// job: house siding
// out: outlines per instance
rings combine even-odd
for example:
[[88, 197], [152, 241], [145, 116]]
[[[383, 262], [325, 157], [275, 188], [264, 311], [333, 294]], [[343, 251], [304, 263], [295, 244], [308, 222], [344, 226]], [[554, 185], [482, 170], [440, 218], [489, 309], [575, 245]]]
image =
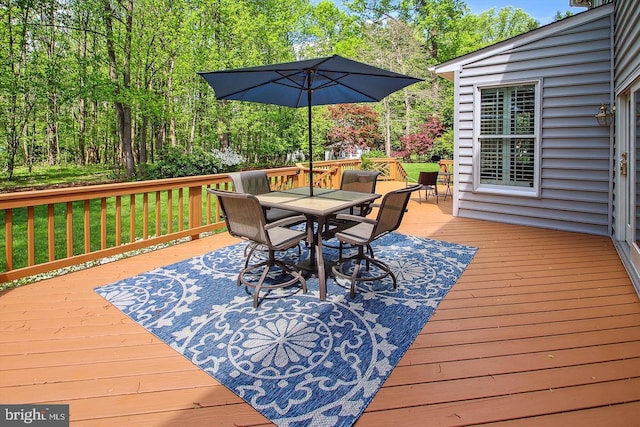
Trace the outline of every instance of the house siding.
[[[465, 62], [456, 73], [456, 133], [457, 174], [455, 183], [457, 198], [456, 212], [459, 216], [603, 235], [610, 235], [610, 172], [611, 144], [609, 128], [597, 126], [594, 116], [601, 104], [612, 105], [612, 13], [598, 13], [592, 20], [582, 17], [575, 17], [575, 27], [566, 23], [555, 33], [544, 27], [545, 36], [536, 38], [534, 33], [529, 37], [494, 54]], [[519, 81], [539, 81], [541, 93], [540, 154], [540, 192], [537, 198], [484, 193], [474, 190], [473, 172], [474, 122], [474, 89], [477, 85], [494, 84], [506, 84]]]
[[618, 1], [616, 4], [616, 25], [614, 31], [614, 39], [615, 41], [614, 50], [616, 58], [615, 75], [615, 81], [616, 93], [618, 93], [626, 88], [631, 82], [635, 78], [640, 74], [640, 64], [638, 60], [640, 56], [640, 2], [636, 1]]
[[[616, 3], [615, 17], [616, 17], [614, 32], [615, 78], [614, 86], [616, 97], [626, 91], [630, 84], [640, 77], [640, 63], [637, 58], [640, 58], [640, 2], [634, 1], [620, 1]], [[623, 208], [614, 203], [612, 211], [613, 216], [612, 223], [614, 228], [613, 234], [619, 238], [624, 239], [624, 231], [622, 226], [619, 231], [615, 229], [616, 225], [624, 220], [623, 215], [619, 215], [618, 211]], [[640, 221], [640, 210], [636, 210], [636, 222]], [[636, 200], [640, 200], [640, 194], [636, 194]], [[636, 152], [636, 159], [640, 154], [640, 152]], [[635, 189], [640, 192], [640, 186]], [[636, 146], [636, 151], [640, 148]]]

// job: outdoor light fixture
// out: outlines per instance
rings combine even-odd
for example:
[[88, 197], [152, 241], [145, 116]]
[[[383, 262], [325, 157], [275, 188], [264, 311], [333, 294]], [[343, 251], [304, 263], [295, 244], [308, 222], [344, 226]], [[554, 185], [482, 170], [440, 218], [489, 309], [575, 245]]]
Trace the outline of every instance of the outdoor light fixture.
[[615, 115], [615, 106], [612, 111], [608, 111], [608, 107], [603, 104], [602, 103], [599, 113], [595, 115], [597, 121], [599, 126], [611, 126], [612, 122]]

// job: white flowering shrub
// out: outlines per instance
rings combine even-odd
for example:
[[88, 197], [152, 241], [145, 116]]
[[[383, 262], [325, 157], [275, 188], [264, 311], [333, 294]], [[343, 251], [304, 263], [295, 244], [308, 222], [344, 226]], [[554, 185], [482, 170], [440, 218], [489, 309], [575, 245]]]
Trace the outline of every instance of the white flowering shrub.
[[220, 168], [219, 172], [226, 172], [234, 170], [237, 166], [245, 162], [245, 158], [241, 155], [231, 148], [228, 148], [223, 150], [213, 149], [211, 153], [214, 157], [218, 159], [220, 163]]

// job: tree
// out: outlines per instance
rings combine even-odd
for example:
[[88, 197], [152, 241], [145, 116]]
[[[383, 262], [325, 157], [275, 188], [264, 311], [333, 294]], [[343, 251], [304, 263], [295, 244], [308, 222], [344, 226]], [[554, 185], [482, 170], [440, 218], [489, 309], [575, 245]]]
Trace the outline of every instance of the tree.
[[496, 43], [529, 31], [538, 28], [540, 24], [521, 9], [508, 6], [496, 11], [495, 7], [482, 13], [478, 16], [476, 26], [476, 34], [478, 37], [478, 44], [473, 49]]
[[327, 0], [323, 0], [311, 9], [308, 20], [303, 30], [304, 42], [297, 51], [307, 57], [328, 56], [335, 52], [347, 57], [355, 57], [366, 44], [361, 35], [362, 29], [356, 17], [348, 14], [336, 6], [334, 2]]
[[[109, 61], [109, 75], [113, 84], [114, 98], [114, 104], [117, 116], [118, 130], [127, 178], [132, 178], [135, 173], [135, 167], [132, 140], [132, 117], [131, 108], [126, 99], [130, 87], [131, 79], [131, 44], [133, 24], [133, 14], [134, 4], [133, 0], [126, 0], [121, 5], [121, 10], [113, 10], [110, 0], [104, 0], [104, 23], [107, 37], [106, 41]], [[124, 16], [124, 20], [116, 19], [116, 22], [122, 22], [124, 26], [122, 38], [116, 38], [113, 22], [119, 15]], [[116, 52], [116, 46], [122, 46], [122, 51]], [[122, 59], [118, 61], [118, 53]]]
[[21, 140], [26, 132], [27, 126], [36, 102], [35, 97], [35, 73], [31, 66], [32, 54], [30, 35], [28, 28], [29, 20], [34, 12], [34, 2], [30, 1], [18, 2], [3, 2], [3, 6], [0, 10], [2, 16], [0, 52], [3, 59], [0, 63], [2, 67], [0, 74], [0, 104], [2, 113], [0, 119], [1, 129], [7, 142], [6, 161], [9, 180], [13, 177], [16, 159]]
[[408, 155], [415, 154], [422, 156], [428, 153], [432, 148], [436, 139], [443, 135], [445, 129], [437, 116], [430, 116], [425, 123], [421, 124], [417, 133], [405, 136], [400, 138], [403, 145], [401, 151], [403, 157], [407, 157]]
[[[369, 48], [365, 62], [370, 62], [382, 67], [402, 74], [409, 75], [424, 76], [429, 74], [426, 68], [426, 58], [413, 28], [403, 21], [389, 18], [380, 25], [371, 24], [366, 26], [366, 32]], [[409, 135], [413, 126], [413, 112], [417, 100], [425, 98], [424, 85], [417, 84], [410, 87], [406, 87], [396, 93], [384, 98], [379, 106], [382, 111], [382, 124], [385, 143], [384, 148], [385, 153], [390, 156], [393, 140], [402, 135]]]
[[344, 152], [347, 153], [354, 153], [358, 149], [378, 149], [382, 140], [382, 136], [378, 131], [378, 115], [371, 106], [356, 104], [342, 104], [328, 107], [328, 114], [334, 125], [327, 134], [327, 142], [326, 147], [336, 153]]

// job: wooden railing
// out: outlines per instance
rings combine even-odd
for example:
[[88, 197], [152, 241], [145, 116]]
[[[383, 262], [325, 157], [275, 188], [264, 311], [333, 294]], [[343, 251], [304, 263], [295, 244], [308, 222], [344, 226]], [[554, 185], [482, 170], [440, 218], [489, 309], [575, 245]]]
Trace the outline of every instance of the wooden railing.
[[[351, 169], [361, 169], [361, 159], [347, 159], [345, 160], [340, 160], [317, 162], [313, 162], [314, 170], [313, 176], [314, 182], [314, 186], [320, 187], [335, 188], [339, 187], [343, 171]], [[404, 181], [406, 177], [406, 172], [397, 158], [370, 158], [371, 168], [380, 172], [378, 180], [395, 180]], [[308, 183], [308, 164], [300, 163], [296, 165], [301, 171], [301, 181]]]
[[[0, 261], [0, 283], [124, 253], [184, 238], [197, 239], [201, 233], [213, 231], [224, 227], [216, 201], [203, 188], [231, 189], [231, 183], [227, 173], [204, 176], [21, 192], [0, 194], [0, 210], [4, 215], [4, 257]], [[291, 188], [300, 185], [298, 167], [268, 170], [273, 189]]]
[[[0, 257], [0, 283], [125, 253], [181, 239], [198, 239], [201, 234], [225, 228], [215, 198], [202, 190], [207, 188], [232, 189], [231, 181], [226, 173], [204, 176], [31, 191], [0, 194], [0, 224], [4, 223], [4, 239], [0, 229], [0, 245], [4, 246], [4, 257]], [[314, 186], [338, 189], [343, 169], [359, 169], [359, 160], [338, 161], [314, 163]], [[308, 185], [308, 168], [301, 166], [267, 170], [272, 189], [284, 189]], [[396, 179], [402, 166], [394, 159], [373, 159], [375, 164], [385, 165], [384, 170], [390, 174], [380, 179]]]

